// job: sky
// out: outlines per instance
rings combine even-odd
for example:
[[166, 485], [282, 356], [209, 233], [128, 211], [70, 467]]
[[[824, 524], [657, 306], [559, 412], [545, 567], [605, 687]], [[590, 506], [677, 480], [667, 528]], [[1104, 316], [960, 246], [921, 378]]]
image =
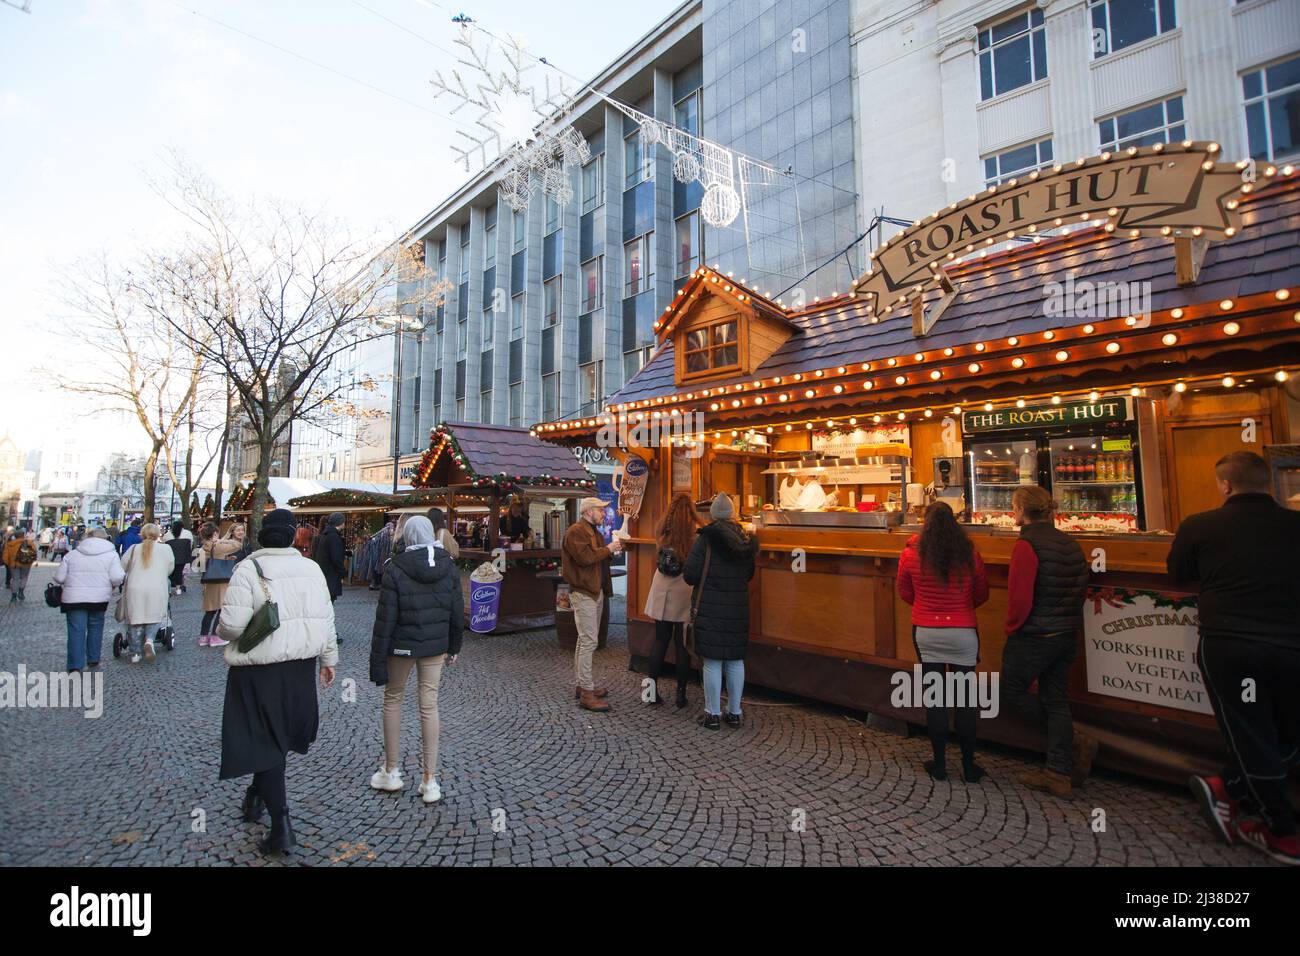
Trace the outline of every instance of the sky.
[[346, 220], [360, 235], [375, 230], [398, 236], [470, 176], [448, 148], [470, 109], [451, 115], [454, 101], [435, 97], [429, 78], [454, 64], [455, 14], [464, 13], [495, 35], [512, 35], [568, 73], [588, 79], [676, 8], [677, 0], [601, 4], [585, 0], [214, 0], [31, 0], [28, 14], [1, 0], [0, 5], [0, 335], [10, 372], [0, 376], [0, 432], [31, 448], [54, 426], [88, 426], [86, 399], [59, 388], [61, 377], [79, 374], [61, 331], [71, 319], [58, 289], [77, 261], [103, 252], [124, 260], [174, 229], [174, 221], [148, 186], [169, 150], [180, 150], [235, 198], [272, 197], [300, 202]]

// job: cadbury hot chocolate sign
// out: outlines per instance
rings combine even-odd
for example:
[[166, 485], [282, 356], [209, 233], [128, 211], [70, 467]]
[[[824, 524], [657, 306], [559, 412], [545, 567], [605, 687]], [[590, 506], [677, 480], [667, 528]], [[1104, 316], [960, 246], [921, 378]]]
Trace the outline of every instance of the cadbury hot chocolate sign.
[[1130, 149], [1057, 165], [985, 190], [920, 221], [884, 243], [874, 255], [871, 268], [854, 282], [854, 295], [868, 299], [870, 313], [880, 318], [946, 280], [942, 266], [993, 245], [1079, 222], [1098, 220], [1109, 230], [1127, 236], [1152, 235], [1181, 239], [1204, 239], [1231, 236], [1241, 227], [1236, 209], [1240, 196], [1252, 188], [1235, 165], [1218, 161], [1218, 143], [1189, 142]]

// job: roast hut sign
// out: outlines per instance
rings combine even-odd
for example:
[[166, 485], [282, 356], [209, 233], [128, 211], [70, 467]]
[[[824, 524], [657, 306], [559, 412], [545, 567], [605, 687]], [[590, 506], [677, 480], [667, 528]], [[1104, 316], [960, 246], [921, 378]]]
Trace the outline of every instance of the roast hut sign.
[[[994, 245], [1075, 223], [1099, 221], [1107, 231], [1130, 237], [1163, 236], [1174, 240], [1180, 283], [1194, 283], [1207, 240], [1233, 236], [1241, 226], [1237, 208], [1240, 196], [1253, 188], [1240, 165], [1218, 161], [1218, 143], [1186, 142], [1129, 149], [1057, 165], [993, 186], [922, 220], [885, 242], [874, 255], [871, 268], [852, 284], [855, 296], [866, 299], [873, 322], [899, 308], [911, 308], [915, 334], [924, 336], [959, 291], [944, 271], [945, 265]], [[939, 288], [944, 295], [927, 310], [921, 304], [926, 291]]]

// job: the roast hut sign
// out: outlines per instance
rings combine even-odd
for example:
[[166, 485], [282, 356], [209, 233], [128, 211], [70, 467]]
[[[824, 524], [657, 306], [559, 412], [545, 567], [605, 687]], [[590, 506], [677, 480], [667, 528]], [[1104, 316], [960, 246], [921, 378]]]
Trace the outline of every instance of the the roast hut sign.
[[[911, 303], [916, 334], [925, 334], [958, 290], [944, 272], [944, 265], [990, 246], [1074, 223], [1098, 220], [1109, 231], [1135, 238], [1144, 235], [1168, 236], [1180, 245], [1179, 254], [1197, 262], [1187, 266], [1194, 274], [1206, 239], [1232, 236], [1240, 227], [1237, 200], [1252, 188], [1235, 164], [1218, 162], [1218, 143], [1185, 142], [1130, 149], [1057, 165], [987, 189], [922, 220], [881, 245], [873, 257], [871, 268], [853, 283], [854, 295], [867, 299], [873, 322]], [[946, 294], [930, 317], [922, 313], [920, 302], [926, 290], [940, 286]]]

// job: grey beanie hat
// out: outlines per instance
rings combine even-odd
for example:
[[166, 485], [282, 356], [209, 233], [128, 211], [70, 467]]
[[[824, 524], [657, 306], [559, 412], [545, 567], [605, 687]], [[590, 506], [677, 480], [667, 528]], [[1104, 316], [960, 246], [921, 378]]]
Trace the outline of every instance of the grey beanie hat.
[[343, 526], [346, 522], [346, 516], [341, 512], [335, 512], [330, 514], [327, 520], [327, 524], [338, 527]]
[[729, 496], [724, 493], [719, 493], [712, 502], [710, 509], [710, 514], [712, 518], [719, 520], [729, 520], [734, 518], [735, 510], [732, 502]]

